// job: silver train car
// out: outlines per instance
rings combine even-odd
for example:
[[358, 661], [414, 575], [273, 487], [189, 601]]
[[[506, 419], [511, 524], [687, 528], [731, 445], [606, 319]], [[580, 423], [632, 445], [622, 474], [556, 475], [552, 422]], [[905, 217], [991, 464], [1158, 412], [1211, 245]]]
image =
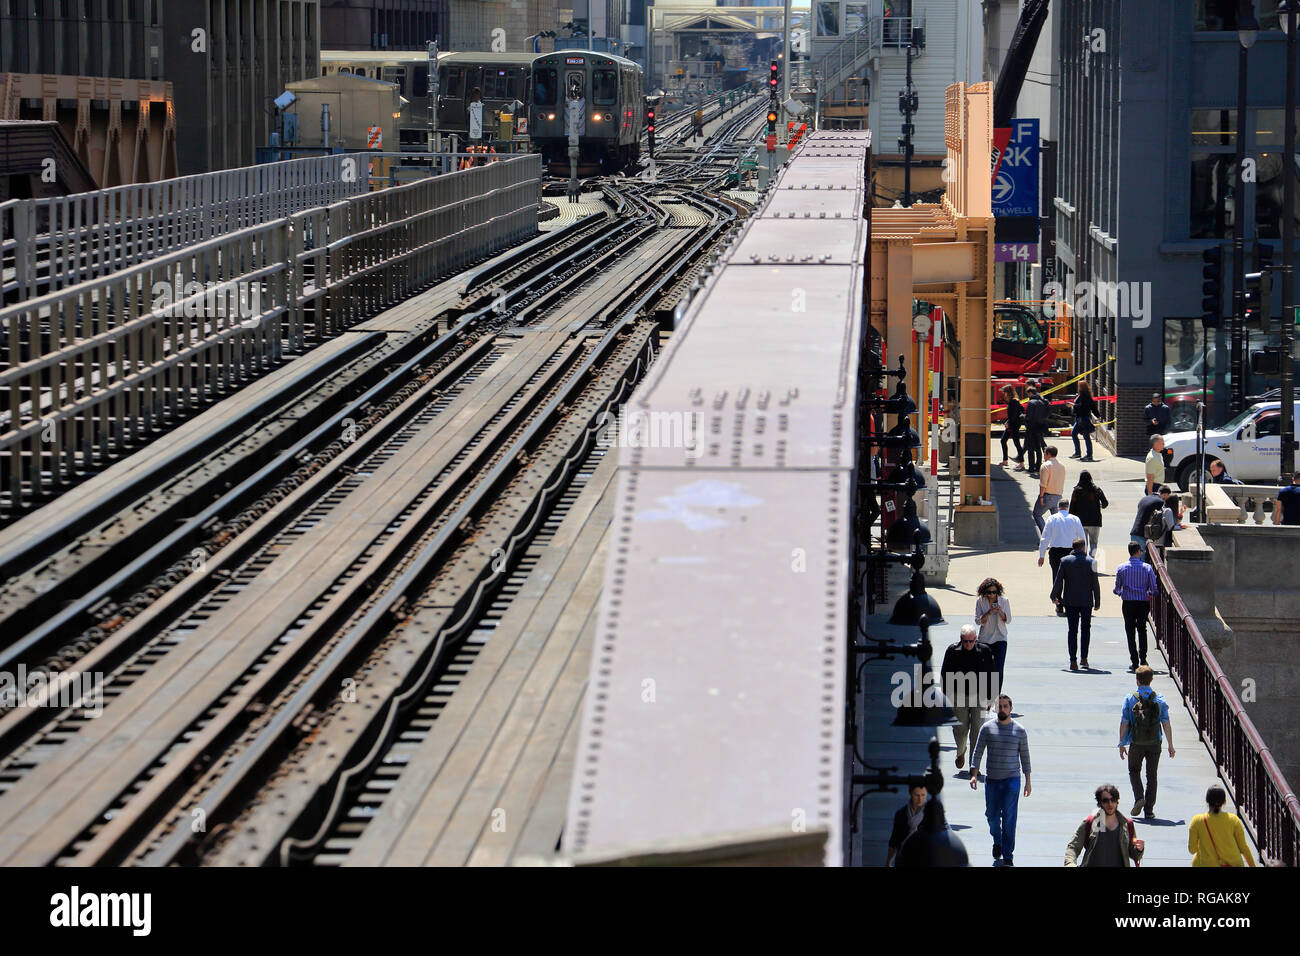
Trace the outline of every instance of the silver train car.
[[620, 448], [618, 488], [604, 586], [562, 848], [580, 860], [614, 860], [658, 853], [671, 863], [706, 847], [775, 844], [798, 829], [825, 834], [812, 852], [826, 865], [840, 864], [844, 834], [845, 694], [850, 625], [852, 515], [858, 456], [858, 368], [866, 338], [867, 168], [870, 132], [838, 131], [809, 135], [740, 232], [711, 279], [690, 304], [677, 331], [624, 410], [625, 419], [639, 418], [645, 446]]
[[645, 110], [642, 68], [638, 64], [614, 55], [586, 50], [563, 50], [535, 57], [532, 66], [532, 89], [529, 133], [533, 151], [543, 153], [546, 162], [562, 162], [568, 159], [566, 104], [576, 96], [583, 104], [579, 141], [579, 161], [585, 163], [600, 163], [603, 173], [616, 172], [635, 162], [639, 157]]

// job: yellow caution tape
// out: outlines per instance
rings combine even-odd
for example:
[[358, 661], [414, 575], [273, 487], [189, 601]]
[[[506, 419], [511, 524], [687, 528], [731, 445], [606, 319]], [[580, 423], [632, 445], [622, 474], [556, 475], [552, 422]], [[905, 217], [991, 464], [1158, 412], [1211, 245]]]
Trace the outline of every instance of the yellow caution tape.
[[[1044, 396], [1061, 389], [1082, 379], [1103, 366], [1105, 362], [1103, 362], [1086, 371], [1049, 388], [1040, 390], [1039, 394]], [[1114, 356], [1108, 356], [1106, 362], [1114, 361]]]

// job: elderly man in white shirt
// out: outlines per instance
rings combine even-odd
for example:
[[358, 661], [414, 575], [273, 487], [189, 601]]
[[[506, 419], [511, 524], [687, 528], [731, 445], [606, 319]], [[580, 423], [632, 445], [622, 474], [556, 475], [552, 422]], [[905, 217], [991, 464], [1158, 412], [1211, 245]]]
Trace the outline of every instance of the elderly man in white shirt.
[[[1069, 513], [1069, 500], [1063, 497], [1058, 504], [1058, 511], [1046, 520], [1040, 540], [1038, 566], [1043, 566], [1045, 553], [1051, 565], [1053, 585], [1059, 569], [1062, 558], [1069, 554], [1076, 538], [1088, 539], [1079, 518]], [[1060, 606], [1056, 607], [1057, 616], [1065, 616], [1065, 610]]]

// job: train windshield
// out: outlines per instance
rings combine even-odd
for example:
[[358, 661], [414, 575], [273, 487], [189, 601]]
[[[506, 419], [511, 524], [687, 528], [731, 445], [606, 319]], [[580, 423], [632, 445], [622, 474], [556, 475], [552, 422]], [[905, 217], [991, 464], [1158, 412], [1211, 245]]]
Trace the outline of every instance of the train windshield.
[[596, 105], [611, 105], [616, 102], [617, 92], [616, 73], [612, 70], [595, 70], [593, 76], [593, 98]]
[[483, 97], [493, 99], [504, 99], [508, 98], [507, 81], [507, 75], [505, 70], [497, 70], [485, 69], [483, 79]]
[[556, 104], [557, 81], [557, 71], [553, 68], [544, 67], [534, 69], [533, 73], [534, 83], [534, 91], [533, 98], [536, 105], [543, 106], [552, 106]]
[[461, 69], [449, 69], [445, 68], [440, 71], [440, 91], [445, 98], [452, 99], [459, 99], [462, 94], [462, 82], [463, 74]]

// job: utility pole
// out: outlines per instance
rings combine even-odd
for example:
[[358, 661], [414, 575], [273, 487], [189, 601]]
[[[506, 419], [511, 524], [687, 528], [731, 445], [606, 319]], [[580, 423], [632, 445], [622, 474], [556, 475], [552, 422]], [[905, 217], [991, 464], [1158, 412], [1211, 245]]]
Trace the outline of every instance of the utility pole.
[[913, 51], [912, 35], [909, 35], [906, 52], [906, 87], [899, 95], [899, 108], [904, 117], [904, 121], [899, 146], [904, 158], [904, 207], [912, 206], [911, 181], [911, 162], [913, 153], [912, 138], [914, 131], [912, 119], [920, 104], [913, 84], [912, 73]]
[[427, 116], [428, 138], [428, 152], [433, 153], [439, 152], [437, 140], [437, 98], [439, 90], [439, 83], [437, 69], [437, 59], [438, 53], [437, 40], [428, 43], [428, 74], [427, 91], [428, 103]]
[[[785, 104], [790, 100], [791, 46], [791, 34], [792, 0], [784, 0], [782, 77], [781, 82], [780, 111], [781, 121], [779, 125], [781, 132], [779, 134], [782, 141], [786, 138], [784, 132], [788, 119], [785, 109]], [[810, 17], [813, 10], [810, 6]]]
[[1297, 71], [1297, 31], [1300, 27], [1300, 0], [1284, 0], [1278, 11], [1286, 38], [1286, 75], [1284, 142], [1285, 167], [1282, 225], [1282, 252], [1281, 403], [1281, 472], [1288, 473], [1295, 471], [1294, 372], [1294, 340], [1296, 304], [1294, 294], [1294, 218], [1295, 190], [1292, 160], [1297, 148], [1295, 123]]
[[1243, 43], [1239, 46], [1237, 122], [1233, 208], [1232, 266], [1233, 272], [1232, 323], [1230, 333], [1230, 374], [1232, 379], [1230, 394], [1230, 414], [1235, 416], [1241, 411], [1244, 403], [1244, 333], [1245, 317], [1244, 242], [1244, 188], [1243, 175], [1246, 155], [1245, 142], [1247, 102], [1248, 50]]

